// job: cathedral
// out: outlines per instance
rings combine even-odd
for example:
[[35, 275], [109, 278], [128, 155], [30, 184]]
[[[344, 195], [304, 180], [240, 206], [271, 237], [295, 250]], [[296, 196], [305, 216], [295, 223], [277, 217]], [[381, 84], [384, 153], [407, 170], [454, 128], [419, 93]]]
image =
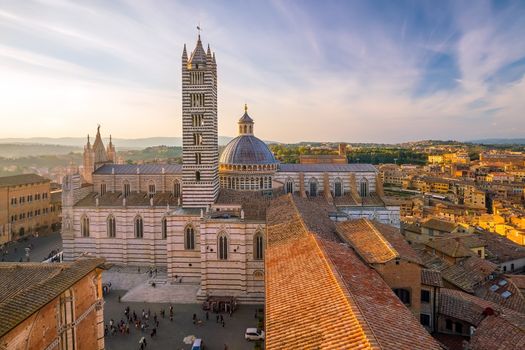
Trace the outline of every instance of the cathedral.
[[277, 161], [267, 145], [255, 136], [255, 123], [245, 105], [244, 113], [238, 121], [238, 136], [228, 143], [219, 158], [217, 100], [217, 65], [215, 55], [208, 46], [205, 51], [199, 35], [195, 49], [188, 55], [185, 45], [182, 54], [182, 98], [183, 164], [149, 164], [139, 165], [117, 164], [115, 147], [110, 140], [107, 149], [103, 144], [99, 126], [93, 147], [88, 140], [84, 150], [83, 174], [67, 175], [63, 182], [63, 217], [62, 234], [65, 260], [72, 260], [83, 254], [106, 258], [108, 262], [122, 265], [166, 267], [169, 282], [197, 284], [200, 288], [197, 297], [202, 300], [209, 296], [235, 296], [240, 303], [259, 303], [264, 301], [264, 264], [266, 213], [272, 199], [284, 195], [299, 196], [326, 208], [332, 221], [343, 221], [366, 217], [399, 227], [399, 206], [384, 200], [376, 168], [369, 164], [348, 164], [322, 163], [284, 164]]

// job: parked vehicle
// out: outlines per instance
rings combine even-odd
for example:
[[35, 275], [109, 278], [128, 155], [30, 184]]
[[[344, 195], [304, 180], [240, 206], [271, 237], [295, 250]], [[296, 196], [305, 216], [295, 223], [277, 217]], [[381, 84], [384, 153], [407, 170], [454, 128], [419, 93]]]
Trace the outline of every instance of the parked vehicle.
[[191, 350], [203, 350], [204, 348], [204, 344], [202, 340], [203, 339], [198, 338], [194, 340]]
[[265, 332], [261, 330], [260, 331], [256, 328], [247, 328], [245, 334], [245, 339], [248, 340], [264, 340], [265, 336]]

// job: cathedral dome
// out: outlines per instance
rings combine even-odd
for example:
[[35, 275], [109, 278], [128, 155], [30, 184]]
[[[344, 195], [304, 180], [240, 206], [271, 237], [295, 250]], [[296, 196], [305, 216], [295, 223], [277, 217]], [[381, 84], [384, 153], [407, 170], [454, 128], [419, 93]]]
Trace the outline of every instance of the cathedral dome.
[[277, 161], [268, 147], [263, 141], [252, 135], [246, 134], [242, 134], [230, 141], [225, 148], [220, 157], [220, 163], [234, 165], [238, 164], [245, 165], [277, 164]]

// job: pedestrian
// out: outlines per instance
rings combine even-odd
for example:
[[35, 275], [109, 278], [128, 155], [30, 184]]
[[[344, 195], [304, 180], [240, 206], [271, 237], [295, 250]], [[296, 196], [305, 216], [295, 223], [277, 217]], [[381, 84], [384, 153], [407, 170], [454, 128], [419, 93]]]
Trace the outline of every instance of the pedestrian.
[[139, 341], [140, 349], [143, 350], [147, 345], [146, 340], [144, 336], [143, 335]]
[[222, 321], [222, 327], [224, 328], [225, 327], [225, 323], [223, 319]]
[[210, 312], [206, 311], [206, 319], [208, 322], [209, 318], [209, 313]]
[[220, 316], [220, 321], [223, 322], [224, 322], [224, 319], [222, 313]]
[[150, 337], [153, 338], [156, 334], [156, 328], [153, 328], [150, 334]]
[[216, 317], [216, 323], [219, 323], [219, 314], [217, 314]]
[[195, 313], [193, 315], [193, 324], [196, 324], [197, 317]]
[[156, 324], [157, 329], [159, 326], [159, 321], [158, 320], [155, 322]]

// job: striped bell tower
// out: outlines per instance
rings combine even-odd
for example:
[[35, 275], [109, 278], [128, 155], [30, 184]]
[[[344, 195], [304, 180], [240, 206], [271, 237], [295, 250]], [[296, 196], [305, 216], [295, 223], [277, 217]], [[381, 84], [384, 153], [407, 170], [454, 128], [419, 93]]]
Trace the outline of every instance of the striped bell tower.
[[208, 45], [207, 51], [204, 50], [199, 33], [196, 47], [188, 58], [185, 44], [182, 56], [182, 111], [183, 133], [183, 172], [182, 205], [187, 208], [201, 208], [214, 203], [218, 195], [219, 188], [218, 165], [218, 133], [217, 110], [217, 68], [215, 58]]

